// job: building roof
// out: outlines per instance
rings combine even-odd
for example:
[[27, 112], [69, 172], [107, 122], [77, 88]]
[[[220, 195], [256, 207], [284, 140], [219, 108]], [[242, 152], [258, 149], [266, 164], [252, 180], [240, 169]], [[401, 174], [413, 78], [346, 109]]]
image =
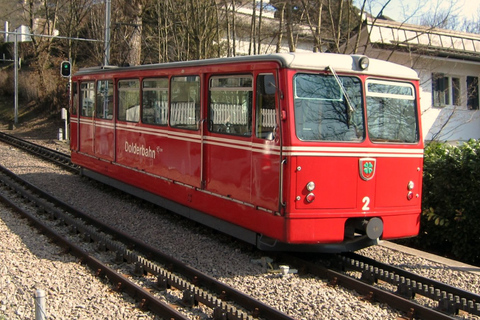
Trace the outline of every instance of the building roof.
[[378, 45], [398, 48], [444, 57], [455, 58], [469, 60], [480, 61], [480, 35], [437, 28], [401, 23], [391, 20], [375, 19], [368, 17], [366, 20], [366, 25], [369, 36], [369, 40], [372, 45]]

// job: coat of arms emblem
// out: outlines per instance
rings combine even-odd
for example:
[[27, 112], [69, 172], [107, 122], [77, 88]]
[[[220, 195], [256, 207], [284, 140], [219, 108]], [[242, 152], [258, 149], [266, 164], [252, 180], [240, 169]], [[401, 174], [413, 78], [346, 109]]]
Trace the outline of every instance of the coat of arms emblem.
[[376, 165], [376, 159], [370, 158], [362, 158], [360, 159], [359, 160], [359, 173], [362, 179], [366, 181], [370, 180], [374, 177], [375, 173]]

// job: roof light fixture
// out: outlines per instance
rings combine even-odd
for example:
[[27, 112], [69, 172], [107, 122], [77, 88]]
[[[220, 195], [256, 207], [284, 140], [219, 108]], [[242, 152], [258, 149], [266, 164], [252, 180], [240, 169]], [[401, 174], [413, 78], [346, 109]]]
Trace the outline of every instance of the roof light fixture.
[[363, 70], [367, 69], [369, 66], [369, 58], [365, 56], [364, 56], [359, 59], [358, 64], [360, 69]]

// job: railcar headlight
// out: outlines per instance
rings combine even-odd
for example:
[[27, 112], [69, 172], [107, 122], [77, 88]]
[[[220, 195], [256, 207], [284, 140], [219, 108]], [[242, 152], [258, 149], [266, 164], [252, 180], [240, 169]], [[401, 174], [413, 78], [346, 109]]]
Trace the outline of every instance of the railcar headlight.
[[308, 191], [312, 192], [315, 188], [315, 183], [312, 181], [311, 181], [307, 183], [306, 188]]
[[414, 187], [414, 182], [412, 181], [410, 181], [407, 186], [408, 191], [409, 190], [412, 190]]
[[364, 70], [368, 68], [369, 66], [369, 58], [365, 56], [364, 56], [359, 59], [359, 66], [361, 70]]

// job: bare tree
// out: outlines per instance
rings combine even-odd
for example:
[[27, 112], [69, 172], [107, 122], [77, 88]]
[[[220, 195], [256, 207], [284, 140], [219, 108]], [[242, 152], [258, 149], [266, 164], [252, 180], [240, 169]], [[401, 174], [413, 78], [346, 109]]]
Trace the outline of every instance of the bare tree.
[[276, 51], [278, 54], [280, 51], [282, 46], [283, 34], [283, 30], [285, 18], [286, 2], [287, 1], [285, 1], [280, 4], [279, 17], [279, 24], [277, 40]]
[[289, 51], [291, 52], [295, 52], [296, 50], [296, 45], [294, 41], [293, 20], [294, 22], [293, 15], [293, 0], [287, 0], [286, 13], [286, 22], [287, 38], [289, 46]]

